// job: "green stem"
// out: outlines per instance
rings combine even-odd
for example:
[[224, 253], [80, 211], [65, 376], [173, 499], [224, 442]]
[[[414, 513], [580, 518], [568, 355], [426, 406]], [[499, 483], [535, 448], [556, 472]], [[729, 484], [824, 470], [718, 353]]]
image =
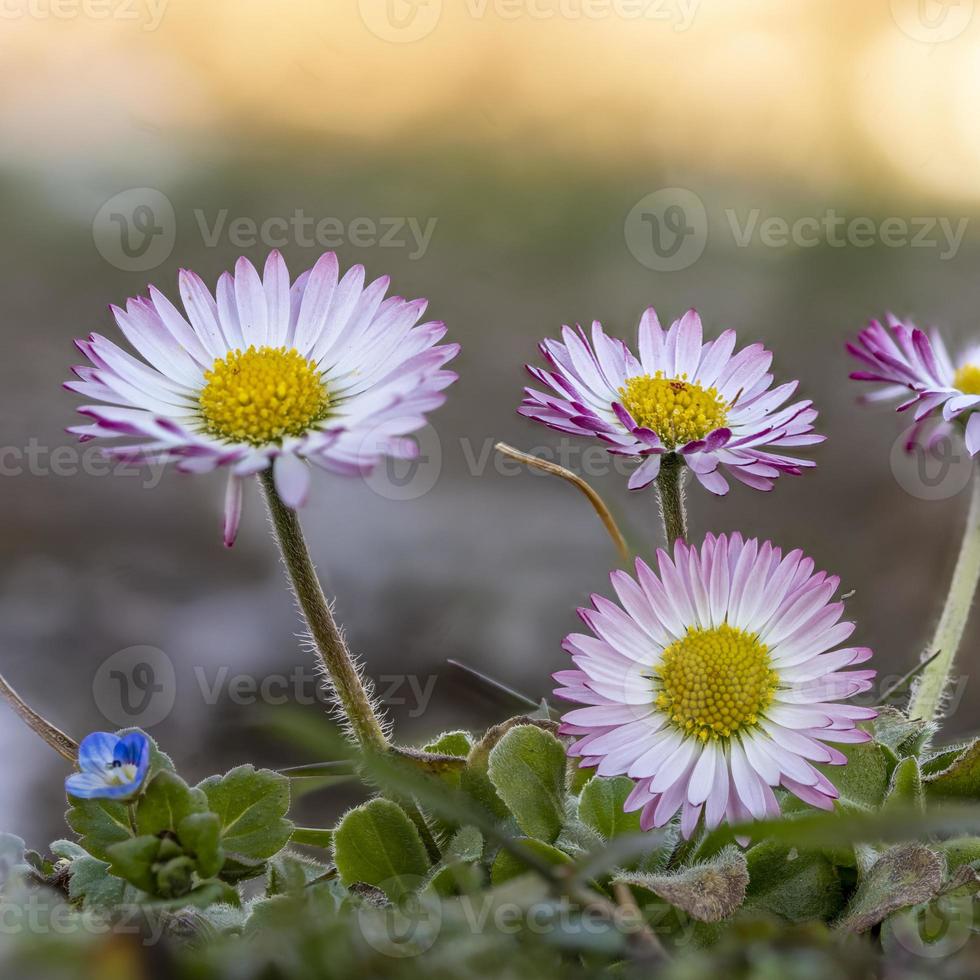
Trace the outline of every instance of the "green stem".
[[664, 456], [656, 483], [661, 516], [669, 551], [672, 551], [675, 543], [678, 539], [687, 540], [687, 523], [684, 496], [685, 465], [677, 454], [671, 453]]
[[909, 714], [911, 718], [933, 720], [939, 711], [957, 650], [961, 642], [980, 575], [980, 477], [975, 467], [972, 481], [971, 500], [964, 534], [950, 587], [934, 638], [928, 650], [935, 653], [935, 657], [923, 671], [910, 703]]
[[271, 470], [260, 475], [276, 539], [294, 591], [313, 640], [316, 651], [335, 692], [352, 733], [364, 750], [383, 752], [388, 748], [388, 741], [342, 633], [335, 620], [316, 574], [296, 513], [283, 503], [275, 488]]

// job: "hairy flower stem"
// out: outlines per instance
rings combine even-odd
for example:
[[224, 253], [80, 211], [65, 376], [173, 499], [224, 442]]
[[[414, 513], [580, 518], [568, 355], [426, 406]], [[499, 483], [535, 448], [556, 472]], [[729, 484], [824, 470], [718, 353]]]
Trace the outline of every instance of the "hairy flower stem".
[[296, 513], [283, 503], [275, 488], [272, 474], [269, 470], [260, 474], [260, 481], [264, 491], [276, 539], [294, 591], [313, 640], [317, 654], [330, 680], [351, 731], [363, 749], [370, 752], [385, 752], [388, 747], [388, 741], [341, 632], [338, 627], [316, 574]]
[[980, 473], [975, 465], [972, 481], [971, 498], [965, 531], [945, 604], [929, 651], [936, 654], [923, 671], [910, 703], [909, 717], [931, 721], [939, 713], [956, 653], [963, 635], [980, 576]]
[[4, 678], [0, 674], [0, 694], [11, 706], [15, 712], [29, 727], [66, 760], [74, 764], [77, 760], [78, 746], [76, 742], [29, 707]]
[[669, 552], [673, 550], [674, 544], [678, 539], [687, 540], [687, 523], [684, 496], [685, 465], [677, 454], [671, 453], [664, 456], [656, 483], [660, 511]]

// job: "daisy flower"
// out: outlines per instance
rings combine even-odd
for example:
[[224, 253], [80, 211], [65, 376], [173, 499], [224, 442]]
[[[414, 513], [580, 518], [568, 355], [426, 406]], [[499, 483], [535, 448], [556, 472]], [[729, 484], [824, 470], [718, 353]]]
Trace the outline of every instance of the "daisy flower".
[[903, 400], [896, 410], [901, 412], [913, 409], [914, 424], [906, 448], [910, 450], [921, 441], [930, 449], [952, 432], [957, 422], [963, 423], [966, 448], [972, 457], [980, 448], [980, 344], [970, 345], [953, 361], [939, 332], [933, 328], [930, 336], [911, 323], [905, 323], [889, 314], [887, 318], [888, 329], [875, 319], [858, 336], [856, 343], [847, 343], [847, 350], [865, 367], [850, 374], [851, 379], [878, 383], [883, 386], [864, 397], [867, 401]]
[[610, 576], [621, 605], [593, 595], [594, 608], [578, 610], [593, 635], [572, 634], [563, 642], [576, 667], [556, 674], [558, 696], [583, 705], [562, 717], [562, 733], [578, 737], [568, 751], [602, 776], [627, 775], [637, 782], [624, 808], [640, 811], [643, 829], [662, 826], [680, 811], [682, 834], [690, 838], [703, 813], [707, 828], [780, 814], [774, 787], [781, 787], [811, 805], [830, 810], [838, 793], [831, 781], [811, 763], [842, 765], [847, 759], [833, 743], [861, 743], [871, 737], [855, 725], [876, 715], [874, 710], [838, 702], [870, 688], [874, 670], [843, 670], [870, 658], [870, 649], [840, 646], [854, 631], [854, 623], [839, 622], [844, 603], [832, 601], [840, 580], [819, 571], [798, 549], [783, 555], [779, 548], [734, 534], [707, 537], [700, 550], [677, 541], [673, 557], [658, 551], [659, 575], [638, 559], [635, 579], [620, 569]]
[[242, 502], [241, 479], [272, 467], [276, 490], [291, 509], [305, 502], [310, 481], [308, 462], [340, 474], [367, 474], [385, 455], [412, 459], [418, 446], [406, 436], [425, 425], [425, 413], [441, 405], [456, 374], [441, 369], [458, 351], [458, 345], [438, 345], [446, 330], [441, 322], [418, 323], [427, 302], [386, 296], [388, 276], [365, 285], [365, 269], [358, 264], [341, 277], [337, 257], [329, 252], [292, 282], [281, 254], [272, 251], [261, 276], [245, 257], [219, 278], [214, 296], [198, 275], [183, 269], [178, 278], [184, 313], [152, 285], [148, 296], [128, 300], [125, 310], [111, 307], [118, 326], [138, 355], [137, 359], [98, 333], [75, 343], [91, 363], [73, 368], [78, 379], [65, 386], [93, 401], [78, 410], [93, 422], [68, 429], [84, 439], [125, 437], [126, 444], [106, 448], [108, 455], [141, 462], [176, 462], [177, 470], [200, 473], [227, 466], [229, 473], [225, 510], [225, 542], [230, 545], [237, 534]]
[[133, 732], [120, 736], [104, 732], [95, 732], [85, 737], [79, 746], [78, 761], [81, 772], [67, 776], [65, 783], [66, 792], [71, 796], [82, 799], [103, 798], [124, 801], [134, 796], [140, 791], [148, 773], [150, 764], [150, 750], [148, 738], [140, 732]]
[[582, 328], [563, 327], [563, 343], [546, 339], [539, 347], [551, 370], [528, 365], [531, 376], [551, 390], [545, 393], [528, 387], [519, 413], [565, 433], [597, 437], [608, 443], [610, 452], [642, 459], [628, 482], [631, 489], [642, 489], [658, 478], [663, 454], [678, 453], [706, 489], [722, 496], [730, 488], [723, 471], [755, 489], [770, 490], [780, 472], [795, 474], [815, 463], [783, 454], [781, 450], [820, 443], [824, 437], [814, 434], [811, 426], [818, 414], [807, 400], [784, 405], [798, 387], [795, 380], [771, 389], [773, 378], [768, 372], [773, 355], [757, 342], [735, 353], [736, 332], [727, 329], [714, 341], [703, 342], [701, 319], [693, 309], [664, 331], [652, 307], [643, 314], [638, 331], [638, 357], [620, 340], [607, 336], [598, 322], [593, 323], [590, 342]]

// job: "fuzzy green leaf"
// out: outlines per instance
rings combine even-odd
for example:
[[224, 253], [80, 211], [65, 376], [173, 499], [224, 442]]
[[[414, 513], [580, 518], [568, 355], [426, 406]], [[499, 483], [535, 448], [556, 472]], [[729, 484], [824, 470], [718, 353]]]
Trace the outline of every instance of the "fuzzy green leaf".
[[[491, 881], [494, 887], [533, 871], [520, 858], [501, 848], [494, 861], [491, 870]], [[572, 863], [572, 859], [566, 854], [558, 849], [536, 838], [516, 838], [522, 845], [549, 864], [559, 865]]]
[[878, 709], [878, 716], [872, 724], [872, 732], [876, 742], [888, 747], [899, 758], [919, 755], [928, 743], [935, 731], [935, 726], [928, 722], [918, 719], [910, 719], [902, 712], [892, 706], [883, 706]]
[[221, 825], [221, 843], [227, 854], [240, 860], [246, 865], [266, 860], [283, 848], [289, 840], [294, 828], [292, 823], [285, 818], [290, 802], [288, 777], [266, 769], [256, 770], [252, 765], [242, 765], [221, 776], [210, 777], [198, 785], [206, 796], [209, 809], [218, 815]]
[[837, 788], [840, 794], [839, 804], [845, 809], [869, 811], [878, 809], [884, 800], [888, 785], [889, 762], [882, 747], [872, 740], [866, 743], [850, 744], [841, 747], [847, 757], [847, 764], [842, 766], [817, 766]]
[[800, 853], [788, 845], [771, 842], [765, 842], [751, 848], [746, 855], [749, 877], [745, 907], [763, 910], [794, 922], [830, 918], [840, 911], [842, 903], [841, 884], [834, 866], [824, 855], [817, 853]]
[[294, 828], [289, 841], [294, 844], [329, 849], [333, 843], [333, 831], [329, 829], [309, 828]]
[[109, 873], [110, 864], [86, 855], [72, 860], [69, 884], [69, 897], [74, 902], [80, 903], [84, 909], [95, 911], [109, 911], [122, 904], [126, 899], [127, 884], [124, 880]]
[[932, 797], [954, 798], [974, 800], [980, 800], [980, 738], [961, 751], [944, 769], [927, 775], [924, 780], [927, 794]]
[[509, 730], [491, 751], [488, 766], [489, 777], [497, 793], [506, 805], [525, 834], [548, 843], [556, 841], [565, 820], [565, 751], [561, 743], [549, 732], [533, 725], [520, 725]]
[[158, 773], [148, 785], [136, 808], [137, 831], [139, 835], [159, 835], [165, 832], [176, 833], [179, 824], [188, 815], [207, 811], [207, 797], [199, 790], [190, 788], [176, 773], [165, 770]]
[[732, 916], [745, 900], [749, 879], [748, 866], [745, 857], [736, 846], [728, 846], [709, 861], [669, 874], [632, 873], [619, 876], [616, 880], [645, 888], [700, 922], [719, 922]]
[[945, 874], [945, 863], [940, 855], [920, 843], [897, 844], [882, 855], [862, 880], [844, 915], [837, 925], [842, 931], [857, 933], [865, 932], [899, 909], [929, 901], [940, 892]]
[[465, 731], [450, 731], [442, 734], [438, 738], [424, 746], [423, 750], [430, 753], [460, 757], [467, 757], [473, 745], [470, 735]]
[[177, 829], [181, 845], [187, 854], [194, 859], [198, 875], [204, 880], [217, 876], [224, 862], [224, 851], [221, 845], [221, 824], [217, 815], [210, 812], [197, 812], [186, 815], [180, 822]]
[[915, 757], [910, 756], [901, 760], [893, 771], [884, 804], [885, 808], [900, 807], [906, 808], [913, 807], [924, 808], [924, 799], [923, 784], [918, 762]]
[[464, 861], [477, 861], [482, 856], [484, 843], [483, 836], [477, 828], [468, 826], [462, 828], [455, 833], [445, 851], [445, 856]]
[[623, 808], [626, 799], [634, 788], [634, 781], [624, 776], [606, 778], [595, 776], [583, 788], [579, 801], [578, 813], [581, 820], [608, 840], [622, 834], [637, 833], [641, 832], [639, 811], [625, 812]]
[[393, 802], [383, 799], [375, 799], [347, 813], [337, 829], [334, 842], [335, 861], [343, 882], [348, 886], [361, 882], [380, 888], [393, 902], [419, 887], [428, 872], [430, 864], [417, 829], [405, 812]]
[[104, 799], [84, 799], [69, 797], [71, 807], [66, 815], [66, 820], [73, 831], [79, 835], [81, 845], [89, 854], [103, 861], [110, 861], [108, 849], [114, 845], [133, 838], [126, 804]]
[[951, 875], [961, 867], [968, 865], [980, 871], [980, 837], [972, 836], [964, 836], [947, 840], [936, 846], [946, 858], [948, 871]]
[[108, 848], [110, 863], [109, 870], [112, 874], [129, 882], [141, 890], [153, 894], [157, 892], [157, 880], [153, 867], [161, 850], [161, 840], [155, 836], [145, 835], [115, 843]]

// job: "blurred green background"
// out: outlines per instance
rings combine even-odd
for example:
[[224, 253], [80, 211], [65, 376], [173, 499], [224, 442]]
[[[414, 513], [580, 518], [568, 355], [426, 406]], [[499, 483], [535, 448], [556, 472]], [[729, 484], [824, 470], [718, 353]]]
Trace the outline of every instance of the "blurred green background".
[[[820, 411], [819, 468], [764, 495], [738, 486], [721, 501], [694, 487], [689, 498], [692, 532], [739, 530], [811, 552], [819, 566], [840, 574], [859, 642], [874, 647], [882, 676], [894, 678], [914, 664], [928, 638], [957, 549], [969, 465], [954, 446], [935, 464], [901, 454], [902, 419], [883, 408], [859, 408], [842, 342], [870, 317], [893, 311], [942, 328], [953, 347], [974, 338], [979, 295], [980, 23], [971, 3], [817, 0], [789, 4], [727, 0], [398, 0], [133, 2], [10, 0], [0, 21], [0, 166], [2, 318], [0, 669], [31, 703], [72, 734], [142, 723], [194, 778], [245, 759], [282, 767], [312, 756], [269, 732], [315, 688], [257, 494], [249, 493], [242, 532], [232, 552], [220, 544], [223, 478], [101, 473], [64, 430], [80, 400], [59, 387], [78, 357], [70, 341], [93, 330], [118, 338], [107, 308], [155, 284], [175, 299], [177, 269], [190, 266], [211, 283], [243, 253], [258, 263], [278, 245], [295, 275], [316, 261], [316, 222], [346, 264], [392, 275], [394, 293], [430, 298], [429, 311], [463, 347], [449, 400], [422, 434], [424, 465], [367, 481], [318, 475], [302, 520], [337, 610], [407, 741], [448, 728], [484, 726], [514, 708], [445, 664], [456, 657], [540, 698], [566, 659], [559, 646], [591, 591], [605, 591], [617, 556], [586, 504], [565, 484], [498, 465], [491, 447], [499, 439], [588, 471], [644, 554], [660, 543], [653, 493], [631, 494], [597, 454], [515, 415], [538, 339], [592, 318], [629, 341], [646, 305], [668, 320], [696, 305], [711, 336], [727, 326], [774, 349], [776, 379], [796, 378]], [[0, 825], [37, 845], [64, 830], [54, 818], [66, 767], [5, 709], [0, 710], [5, 779]], [[964, 677], [951, 704], [950, 732], [975, 730], [980, 691]], [[301, 820], [328, 823], [346, 800], [339, 789], [304, 799]], [[962, 655], [968, 674], [980, 630], [974, 622]], [[155, 670], [148, 686], [131, 670], [145, 661]]]

